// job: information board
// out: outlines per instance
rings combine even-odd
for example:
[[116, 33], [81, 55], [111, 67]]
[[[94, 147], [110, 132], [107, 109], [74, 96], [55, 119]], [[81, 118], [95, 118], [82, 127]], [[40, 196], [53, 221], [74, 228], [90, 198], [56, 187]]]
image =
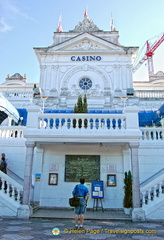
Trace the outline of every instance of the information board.
[[104, 192], [103, 181], [92, 181], [92, 198], [95, 198], [100, 199], [104, 198]]
[[66, 155], [65, 164], [65, 181], [68, 182], [79, 182], [80, 178], [83, 177], [85, 178], [86, 182], [91, 182], [94, 180], [100, 179], [100, 156], [98, 155]]

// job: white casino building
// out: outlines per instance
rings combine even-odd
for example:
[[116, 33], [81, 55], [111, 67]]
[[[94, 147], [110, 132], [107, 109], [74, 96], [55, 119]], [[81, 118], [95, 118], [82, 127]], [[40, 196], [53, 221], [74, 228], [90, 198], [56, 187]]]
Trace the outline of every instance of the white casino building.
[[[132, 63], [138, 51], [137, 47], [122, 46], [119, 42], [119, 32], [114, 29], [107, 31], [101, 30], [85, 15], [83, 21], [78, 23], [73, 30], [66, 32], [60, 32], [58, 28], [53, 37], [53, 42], [52, 46], [34, 48], [40, 67], [40, 79], [33, 91], [34, 83], [27, 83], [26, 75], [22, 76], [17, 73], [7, 77], [5, 82], [0, 85], [0, 90], [2, 94], [0, 102], [0, 111], [2, 115], [0, 130], [0, 144], [1, 152], [5, 152], [8, 159], [8, 174], [6, 175], [0, 172], [1, 182], [7, 181], [9, 187], [6, 192], [0, 189], [0, 216], [16, 216], [20, 218], [28, 218], [31, 213], [30, 202], [38, 202], [40, 207], [69, 207], [68, 200], [75, 184], [79, 182], [79, 178], [83, 175], [87, 180], [86, 184], [92, 196], [92, 181], [97, 180], [103, 181], [104, 190], [103, 207], [107, 209], [123, 209], [124, 185], [123, 181], [125, 172], [131, 170], [133, 175], [133, 205], [132, 220], [159, 219], [164, 219], [164, 131], [162, 119], [164, 111], [163, 105], [164, 85], [164, 77], [159, 79], [158, 75], [151, 81], [133, 82], [132, 69]], [[88, 104], [88, 113], [72, 113], [79, 95], [84, 96], [86, 94]], [[115, 186], [110, 186], [108, 179], [112, 174], [116, 178]], [[82, 127], [73, 126], [73, 119], [82, 120]], [[89, 209], [93, 207], [93, 200], [91, 196], [88, 205]], [[19, 120], [17, 124], [13, 124], [12, 117], [15, 121]], [[87, 119], [87, 127], [84, 125]]]

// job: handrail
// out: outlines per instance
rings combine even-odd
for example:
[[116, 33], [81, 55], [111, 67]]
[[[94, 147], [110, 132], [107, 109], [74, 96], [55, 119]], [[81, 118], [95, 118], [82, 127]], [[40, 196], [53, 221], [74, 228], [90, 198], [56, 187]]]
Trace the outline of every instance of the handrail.
[[10, 177], [6, 174], [1, 171], [0, 172], [1, 181], [3, 179], [5, 181], [6, 181], [10, 184], [15, 185], [13, 186], [19, 189], [22, 191], [23, 191], [23, 186], [15, 181], [15, 180]]
[[156, 178], [161, 174], [161, 176], [164, 172], [164, 168], [162, 168], [162, 169], [158, 171], [158, 172], [154, 174], [150, 177], [141, 183], [140, 182], [140, 187], [144, 186], [145, 185], [147, 184], [145, 183], [149, 181], [149, 183], [152, 179], [152, 181]]
[[[152, 203], [154, 200], [154, 202], [162, 196], [164, 192], [163, 190], [164, 186], [164, 168], [154, 174], [150, 177], [140, 184], [141, 199], [141, 203], [142, 207], [149, 206], [149, 203]], [[151, 207], [151, 204], [150, 205]]]
[[23, 183], [24, 183], [24, 179], [17, 175], [17, 174], [7, 167], [7, 173], [9, 171], [10, 172], [14, 175], [17, 177], [15, 178], [17, 178]]

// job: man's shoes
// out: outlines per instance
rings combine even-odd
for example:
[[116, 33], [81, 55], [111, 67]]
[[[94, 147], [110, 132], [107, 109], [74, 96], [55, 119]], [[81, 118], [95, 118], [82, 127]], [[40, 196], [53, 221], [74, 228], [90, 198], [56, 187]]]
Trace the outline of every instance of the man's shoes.
[[85, 230], [84, 226], [82, 226], [78, 229], [82, 230]]
[[74, 230], [78, 230], [78, 226], [75, 226]]

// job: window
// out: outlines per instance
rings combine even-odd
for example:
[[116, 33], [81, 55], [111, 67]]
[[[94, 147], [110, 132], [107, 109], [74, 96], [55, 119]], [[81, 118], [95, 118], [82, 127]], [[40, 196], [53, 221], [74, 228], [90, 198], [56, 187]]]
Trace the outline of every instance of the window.
[[80, 80], [79, 83], [79, 87], [84, 90], [87, 90], [91, 88], [92, 86], [92, 81], [88, 78], [84, 78]]

